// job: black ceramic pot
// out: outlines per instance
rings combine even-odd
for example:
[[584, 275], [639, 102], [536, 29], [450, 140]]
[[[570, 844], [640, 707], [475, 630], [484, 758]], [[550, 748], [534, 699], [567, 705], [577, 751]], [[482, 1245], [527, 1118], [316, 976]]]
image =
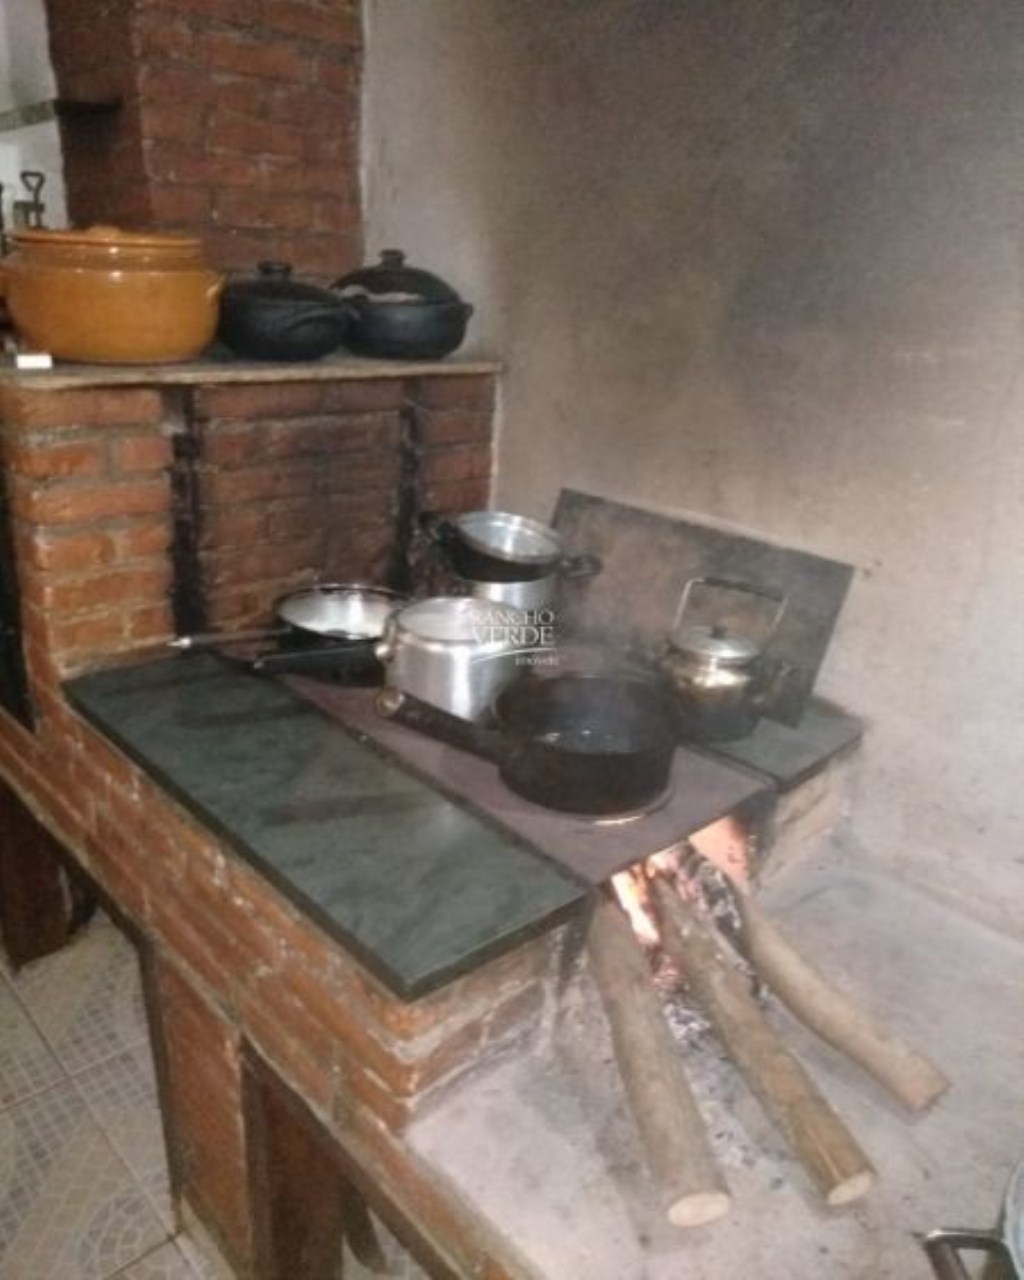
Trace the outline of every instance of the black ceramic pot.
[[222, 296], [218, 338], [238, 356], [258, 360], [304, 361], [317, 359], [335, 350], [346, 342], [352, 319], [352, 308], [336, 292], [292, 279], [290, 264], [265, 261], [259, 265], [259, 274], [256, 278], [229, 283]]
[[354, 352], [371, 357], [389, 359], [436, 359], [451, 353], [461, 345], [473, 307], [461, 300], [453, 289], [432, 273], [405, 265], [404, 254], [396, 250], [385, 250], [378, 265], [353, 272], [331, 285], [351, 307], [353, 319], [345, 344]]

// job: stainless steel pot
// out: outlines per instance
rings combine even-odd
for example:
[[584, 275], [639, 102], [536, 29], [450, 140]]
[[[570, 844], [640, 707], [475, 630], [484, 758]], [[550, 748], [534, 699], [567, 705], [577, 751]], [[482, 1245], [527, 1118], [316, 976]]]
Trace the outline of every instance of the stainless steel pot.
[[452, 579], [450, 588], [454, 594], [468, 596], [512, 609], [527, 612], [549, 607], [554, 601], [559, 580], [557, 572], [544, 577], [523, 581], [495, 582], [458, 578]]
[[[659, 657], [660, 665], [676, 689], [681, 736], [701, 742], [727, 741], [745, 737], [755, 729], [763, 710], [788, 668], [778, 667], [770, 669], [763, 656], [762, 648], [774, 634], [785, 612], [786, 598], [775, 592], [745, 583], [717, 577], [692, 578], [685, 584], [670, 639]], [[688, 621], [693, 590], [697, 586], [708, 586], [765, 598], [777, 605], [761, 643], [716, 624], [693, 624]]]
[[931, 1232], [922, 1242], [938, 1280], [969, 1280], [969, 1274], [959, 1255], [961, 1251], [980, 1251], [990, 1256], [984, 1272], [985, 1280], [1024, 1280], [1024, 1164], [1018, 1166], [1011, 1178], [1005, 1197], [1000, 1227], [995, 1230], [967, 1229], [942, 1229]]
[[514, 680], [518, 674], [515, 638], [506, 627], [495, 625], [485, 604], [468, 597], [438, 596], [421, 600], [395, 612], [388, 620], [382, 640], [376, 646], [376, 656], [385, 665], [387, 687], [466, 720], [476, 720], [487, 710], [499, 692]]
[[602, 568], [599, 558], [590, 555], [570, 556], [565, 554], [560, 535], [553, 529], [531, 518], [507, 512], [485, 510], [466, 513], [446, 519], [432, 518], [427, 525], [428, 536], [439, 545], [451, 570], [464, 579], [483, 582], [522, 582], [558, 576], [583, 578], [596, 575]]

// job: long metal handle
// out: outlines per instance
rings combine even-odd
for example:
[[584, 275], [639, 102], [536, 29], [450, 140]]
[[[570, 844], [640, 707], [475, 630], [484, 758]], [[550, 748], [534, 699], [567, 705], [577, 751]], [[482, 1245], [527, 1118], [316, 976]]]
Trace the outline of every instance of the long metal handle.
[[167, 647], [188, 652], [231, 645], [238, 643], [258, 642], [285, 637], [294, 633], [290, 627], [242, 630], [233, 632], [210, 632], [179, 636], [167, 642]]
[[1017, 1272], [1000, 1234], [992, 1230], [952, 1229], [940, 1229], [930, 1233], [921, 1241], [938, 1280], [970, 1280], [970, 1276], [959, 1255], [959, 1250], [977, 1250], [996, 1256], [1007, 1265], [1007, 1280]]
[[747, 582], [715, 576], [701, 576], [690, 579], [685, 583], [672, 627], [673, 634], [681, 627], [688, 605], [693, 586], [707, 586], [731, 590], [761, 597], [776, 603], [778, 607], [768, 628], [761, 642], [762, 646], [767, 644], [777, 631], [788, 605], [788, 596], [770, 588], [764, 588]]
[[393, 688], [386, 688], [377, 695], [376, 708], [379, 714], [453, 747], [499, 764], [503, 754], [501, 733], [461, 718]]

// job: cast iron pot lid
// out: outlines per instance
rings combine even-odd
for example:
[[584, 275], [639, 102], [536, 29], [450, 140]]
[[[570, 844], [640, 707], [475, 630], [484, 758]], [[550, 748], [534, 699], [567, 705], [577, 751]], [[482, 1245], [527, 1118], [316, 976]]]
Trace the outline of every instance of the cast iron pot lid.
[[386, 249], [381, 254], [379, 264], [361, 268], [335, 281], [331, 287], [340, 291], [348, 298], [364, 297], [378, 301], [419, 301], [437, 303], [459, 303], [461, 299], [456, 291], [439, 277], [428, 271], [406, 265], [405, 254], [400, 250]]

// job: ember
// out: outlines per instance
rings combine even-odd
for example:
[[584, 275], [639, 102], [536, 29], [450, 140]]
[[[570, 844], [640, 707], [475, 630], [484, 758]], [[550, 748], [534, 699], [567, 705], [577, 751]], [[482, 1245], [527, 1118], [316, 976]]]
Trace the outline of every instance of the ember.
[[737, 818], [730, 816], [713, 823], [697, 832], [687, 840], [655, 854], [638, 864], [612, 877], [612, 885], [618, 901], [628, 916], [637, 937], [647, 949], [657, 948], [660, 940], [651, 894], [650, 882], [656, 875], [673, 884], [684, 899], [700, 904], [731, 939], [739, 932], [739, 917], [734, 900], [734, 887], [744, 892], [749, 882], [749, 862], [753, 835]]

